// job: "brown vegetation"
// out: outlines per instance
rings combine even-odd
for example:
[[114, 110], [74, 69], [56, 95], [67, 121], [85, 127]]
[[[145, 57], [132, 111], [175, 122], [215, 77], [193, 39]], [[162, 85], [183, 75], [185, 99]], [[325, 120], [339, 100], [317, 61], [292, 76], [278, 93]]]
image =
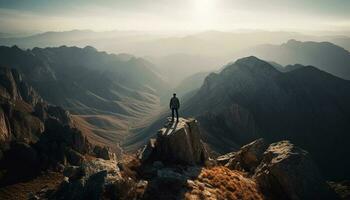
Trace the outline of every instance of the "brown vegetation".
[[242, 172], [231, 170], [225, 167], [214, 167], [212, 168], [204, 168], [199, 175], [197, 179], [187, 182], [190, 190], [185, 194], [185, 199], [189, 200], [204, 199], [212, 200], [216, 199], [220, 200], [227, 199], [258, 200], [264, 199], [262, 195], [254, 181], [248, 178], [246, 178]]

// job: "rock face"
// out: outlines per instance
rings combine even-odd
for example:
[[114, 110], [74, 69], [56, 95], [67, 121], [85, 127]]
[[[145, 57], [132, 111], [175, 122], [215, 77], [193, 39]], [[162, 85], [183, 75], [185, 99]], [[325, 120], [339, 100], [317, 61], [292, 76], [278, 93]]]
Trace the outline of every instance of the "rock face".
[[140, 155], [140, 157], [143, 162], [159, 160], [168, 163], [174, 163], [194, 165], [197, 164], [203, 164], [208, 158], [207, 152], [200, 138], [200, 133], [197, 120], [191, 119], [186, 119], [180, 118], [178, 122], [173, 123], [169, 122], [166, 124], [164, 128], [160, 129], [157, 135], [156, 139], [151, 139], [151, 141], [145, 146]]
[[[21, 76], [15, 69], [3, 68], [0, 67], [0, 171], [6, 172], [0, 178], [0, 185], [10, 184], [22, 179], [30, 178], [36, 175], [42, 170], [50, 168], [55, 168], [60, 165], [79, 165], [84, 162], [84, 154], [92, 154], [92, 145], [82, 131], [78, 129], [69, 112], [58, 106], [51, 105], [44, 101], [35, 91], [31, 86], [24, 82]], [[114, 158], [108, 149], [101, 147], [100, 157], [107, 158]]]
[[97, 200], [102, 198], [103, 191], [104, 193], [107, 188], [114, 186], [116, 182], [122, 180], [121, 174], [116, 162], [116, 161], [107, 160], [100, 159], [93, 159], [95, 160], [85, 161], [79, 166], [69, 166], [65, 168], [64, 173], [66, 178], [61, 184], [56, 192], [52, 195], [51, 199], [62, 199], [73, 200], [88, 199]]
[[263, 139], [259, 139], [254, 141], [249, 144], [245, 145], [237, 152], [233, 155], [227, 166], [232, 169], [236, 169], [243, 170], [252, 173], [260, 163], [263, 157], [263, 154], [265, 150], [266, 150], [268, 146], [266, 142]]
[[108, 147], [104, 147], [98, 146], [96, 145], [93, 150], [94, 155], [98, 158], [101, 158], [107, 160], [115, 160], [116, 158], [116, 154], [111, 152]]
[[[268, 145], [264, 141], [262, 138], [244, 146], [237, 152], [231, 156], [230, 160], [226, 164], [229, 168], [247, 171], [255, 180], [265, 194], [268, 199], [286, 199], [290, 200], [313, 199], [336, 199], [338, 198], [334, 192], [330, 188], [319, 172], [319, 170], [310, 157], [308, 153], [300, 148], [295, 146], [288, 141], [282, 141]], [[218, 160], [223, 159], [220, 156]]]

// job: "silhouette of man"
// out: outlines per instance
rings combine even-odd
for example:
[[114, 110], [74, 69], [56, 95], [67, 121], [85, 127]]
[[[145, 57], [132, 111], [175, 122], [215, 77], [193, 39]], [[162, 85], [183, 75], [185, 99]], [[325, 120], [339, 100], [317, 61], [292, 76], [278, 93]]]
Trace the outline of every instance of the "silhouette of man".
[[179, 100], [176, 96], [176, 93], [174, 93], [173, 96], [170, 101], [170, 108], [172, 111], [172, 123], [174, 120], [174, 112], [176, 112], [177, 122], [178, 120], [178, 109], [180, 108], [180, 104]]

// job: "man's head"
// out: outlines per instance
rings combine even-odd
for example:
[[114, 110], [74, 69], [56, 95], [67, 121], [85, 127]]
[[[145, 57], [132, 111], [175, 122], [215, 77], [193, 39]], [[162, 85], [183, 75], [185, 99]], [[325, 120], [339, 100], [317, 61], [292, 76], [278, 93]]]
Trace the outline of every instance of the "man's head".
[[173, 93], [173, 96], [176, 97], [176, 93]]

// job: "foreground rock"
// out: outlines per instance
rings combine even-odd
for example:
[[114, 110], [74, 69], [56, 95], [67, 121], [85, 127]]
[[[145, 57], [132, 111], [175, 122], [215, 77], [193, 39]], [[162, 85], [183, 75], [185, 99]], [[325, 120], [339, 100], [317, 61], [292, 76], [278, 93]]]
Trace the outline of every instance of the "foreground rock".
[[161, 161], [165, 163], [188, 164], [188, 165], [203, 164], [208, 159], [208, 155], [203, 143], [200, 138], [200, 133], [198, 123], [195, 119], [186, 119], [180, 118], [178, 122], [168, 122], [164, 128], [160, 129], [157, 135], [156, 139], [151, 139], [149, 143], [143, 149], [140, 154], [140, 158], [142, 162], [146, 162]]
[[262, 159], [264, 151], [266, 150], [268, 146], [264, 140], [262, 139], [258, 139], [244, 146], [237, 152], [233, 154], [227, 154], [231, 156], [227, 156], [227, 155], [223, 156], [219, 157], [219, 161], [223, 163], [225, 157], [226, 156], [226, 158], [230, 158], [229, 162], [227, 163], [227, 167], [231, 168], [232, 169], [242, 170], [251, 173], [253, 173], [256, 168], [260, 163]]
[[[267, 145], [263, 139], [260, 139], [242, 147], [241, 150], [231, 155], [230, 159], [226, 164], [226, 166], [232, 169], [242, 170], [248, 172], [256, 181], [265, 194], [268, 199], [289, 199], [293, 200], [308, 199], [339, 199], [335, 193], [329, 186], [320, 174], [318, 169], [310, 157], [309, 153], [295, 146], [288, 141], [282, 141], [268, 145]], [[219, 157], [219, 161], [222, 161], [223, 157]]]
[[86, 161], [80, 166], [69, 166], [64, 170], [64, 174], [66, 178], [61, 184], [57, 191], [52, 195], [51, 199], [65, 199], [69, 200], [90, 199], [100, 199], [106, 188], [111, 186], [117, 181], [122, 179], [120, 171], [117, 165], [116, 161], [112, 160], [94, 159], [95, 160]]

